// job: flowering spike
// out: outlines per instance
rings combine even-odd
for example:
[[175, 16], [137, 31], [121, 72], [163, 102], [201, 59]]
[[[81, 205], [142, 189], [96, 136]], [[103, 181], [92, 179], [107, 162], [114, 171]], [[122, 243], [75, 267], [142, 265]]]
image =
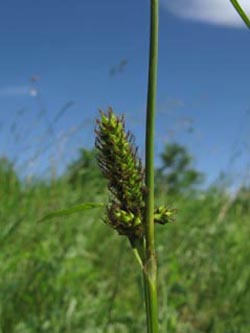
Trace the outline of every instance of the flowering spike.
[[171, 222], [172, 222], [176, 219], [175, 218], [176, 209], [169, 209], [164, 206], [160, 206], [156, 208], [155, 207], [154, 214], [154, 222], [160, 224], [165, 224]]
[[100, 120], [97, 120], [96, 136], [96, 140], [95, 144], [98, 151], [97, 161], [104, 175], [109, 181], [108, 186], [110, 194], [109, 203], [107, 207], [107, 214], [106, 223], [110, 224], [120, 234], [128, 236], [132, 240], [136, 238], [142, 238], [144, 234], [143, 222], [144, 210], [144, 195], [145, 191], [144, 178], [144, 171], [141, 160], [137, 156], [137, 149], [134, 145], [134, 138], [131, 133], [125, 131], [125, 124], [123, 116], [116, 116], [113, 112], [110, 107], [107, 113], [101, 112]]

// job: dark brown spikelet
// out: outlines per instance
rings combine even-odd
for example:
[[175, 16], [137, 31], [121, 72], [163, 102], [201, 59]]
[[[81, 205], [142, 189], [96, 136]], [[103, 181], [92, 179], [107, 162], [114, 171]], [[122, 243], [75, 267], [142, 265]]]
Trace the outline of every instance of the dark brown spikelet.
[[143, 222], [142, 224], [144, 209], [144, 200], [143, 200], [145, 188], [144, 181], [144, 171], [141, 160], [137, 157], [137, 149], [134, 145], [134, 138], [131, 133], [125, 131], [125, 124], [123, 116], [116, 116], [110, 107], [107, 113], [101, 112], [100, 119], [97, 120], [96, 136], [96, 140], [95, 144], [98, 151], [98, 163], [104, 175], [108, 180], [108, 186], [110, 194], [109, 203], [107, 207], [107, 214], [106, 223], [110, 224], [113, 228], [117, 230], [119, 234], [126, 235], [131, 239], [143, 237], [144, 233]]

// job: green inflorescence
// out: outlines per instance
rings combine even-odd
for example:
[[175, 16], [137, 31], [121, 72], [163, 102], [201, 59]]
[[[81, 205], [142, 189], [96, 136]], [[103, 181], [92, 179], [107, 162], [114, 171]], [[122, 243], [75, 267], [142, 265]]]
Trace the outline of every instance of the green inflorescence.
[[155, 207], [154, 214], [154, 222], [160, 224], [165, 224], [171, 222], [172, 222], [176, 219], [175, 218], [176, 209], [169, 209], [163, 205], [156, 208]]
[[107, 217], [106, 222], [118, 231], [118, 233], [132, 237], [143, 237], [143, 228], [142, 223], [144, 208], [144, 202], [143, 197], [145, 189], [144, 180], [144, 170], [141, 161], [137, 156], [137, 149], [134, 145], [134, 138], [131, 133], [125, 131], [124, 116], [116, 116], [110, 107], [107, 113], [101, 112], [100, 120], [97, 120], [96, 139], [96, 146], [98, 150], [98, 163], [104, 175], [109, 181], [108, 186], [110, 193], [109, 203], [107, 207]]
[[[124, 117], [115, 115], [110, 107], [107, 113], [100, 111], [100, 119], [97, 120], [96, 137], [96, 147], [98, 151], [97, 161], [104, 175], [108, 180], [108, 187], [110, 194], [105, 222], [117, 230], [119, 234], [128, 236], [132, 240], [136, 238], [143, 238], [144, 234], [144, 227], [143, 223], [145, 206], [144, 197], [146, 189], [144, 177], [144, 169], [141, 161], [137, 155], [137, 149], [134, 144], [134, 138], [131, 133], [125, 131], [125, 126]], [[173, 212], [163, 206], [161, 206], [155, 209], [155, 223], [164, 224], [172, 220]]]

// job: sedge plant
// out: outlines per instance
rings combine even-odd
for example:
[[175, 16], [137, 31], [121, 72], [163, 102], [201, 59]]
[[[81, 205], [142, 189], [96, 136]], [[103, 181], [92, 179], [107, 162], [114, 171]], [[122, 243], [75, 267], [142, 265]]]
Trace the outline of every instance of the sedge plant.
[[158, 0], [151, 0], [150, 15], [150, 36], [148, 82], [147, 107], [145, 149], [146, 153], [145, 164], [145, 171], [141, 161], [137, 155], [137, 149], [134, 145], [133, 135], [129, 132], [126, 132], [124, 118], [115, 115], [111, 107], [107, 113], [101, 112], [100, 119], [97, 120], [96, 139], [96, 145], [98, 152], [98, 163], [104, 175], [109, 181], [108, 186], [110, 195], [108, 204], [106, 210], [106, 215], [105, 222], [113, 227], [120, 234], [126, 236], [129, 240], [134, 253], [142, 270], [144, 282], [145, 303], [148, 333], [158, 333], [157, 290], [157, 266], [155, 246], [155, 234], [154, 229], [155, 223], [165, 224], [171, 220], [174, 212], [163, 206], [155, 208], [154, 203], [154, 130], [157, 84], [158, 38], [158, 30], [159, 4]]
[[[104, 175], [108, 179], [109, 201], [106, 207], [106, 213], [104, 221], [121, 235], [126, 236], [130, 243], [143, 274], [147, 323], [147, 333], [158, 333], [157, 298], [157, 267], [154, 242], [154, 223], [165, 224], [172, 220], [174, 211], [162, 206], [154, 208], [153, 196], [154, 188], [150, 188], [151, 182], [151, 178], [147, 179], [147, 173], [151, 165], [144, 169], [142, 162], [138, 156], [137, 149], [134, 144], [134, 136], [128, 131], [126, 131], [124, 117], [115, 115], [111, 108], [106, 112], [101, 112], [100, 119], [97, 120], [96, 137], [96, 147], [98, 151], [98, 163]], [[150, 176], [155, 176], [151, 172]]]
[[109, 197], [108, 204], [98, 203], [86, 203], [66, 209], [52, 212], [41, 220], [45, 220], [55, 217], [69, 215], [76, 212], [80, 212], [102, 206], [106, 206], [106, 213], [104, 221], [120, 234], [128, 238], [142, 273], [144, 282], [145, 303], [147, 327], [147, 333], [158, 333], [157, 286], [157, 264], [155, 246], [155, 223], [165, 224], [173, 220], [174, 211], [164, 206], [155, 207], [154, 202], [154, 131], [157, 85], [158, 39], [158, 30], [159, 4], [158, 0], [150, 0], [150, 31], [147, 106], [145, 148], [145, 168], [138, 154], [138, 150], [134, 143], [134, 136], [126, 129], [124, 117], [116, 115], [111, 108], [106, 112], [100, 112], [100, 117], [97, 121], [95, 144], [98, 152], [98, 164], [108, 181]]

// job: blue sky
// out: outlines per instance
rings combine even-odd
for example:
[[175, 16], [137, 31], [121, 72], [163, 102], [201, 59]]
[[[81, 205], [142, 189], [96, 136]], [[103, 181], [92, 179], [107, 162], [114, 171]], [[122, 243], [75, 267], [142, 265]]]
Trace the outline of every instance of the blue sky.
[[[98, 110], [112, 106], [116, 112], [126, 114], [127, 126], [134, 132], [142, 157], [144, 153], [144, 130], [147, 77], [149, 0], [108, 1], [98, 0], [87, 1], [73, 0], [36, 1], [28, 0], [11, 0], [1, 5], [0, 18], [0, 50], [1, 54], [0, 73], [0, 155], [9, 156], [23, 173], [45, 175], [53, 168], [59, 172], [76, 155], [78, 147], [92, 147], [94, 142], [93, 131]], [[250, 163], [250, 92], [249, 88], [250, 58], [250, 33], [227, 0], [160, 0], [159, 72], [156, 129], [156, 161], [166, 142], [177, 141], [186, 145], [195, 157], [195, 167], [206, 173], [208, 182], [213, 181], [221, 171], [229, 172], [236, 180], [245, 175]], [[250, 12], [247, 0], [243, 0], [242, 4]]]

